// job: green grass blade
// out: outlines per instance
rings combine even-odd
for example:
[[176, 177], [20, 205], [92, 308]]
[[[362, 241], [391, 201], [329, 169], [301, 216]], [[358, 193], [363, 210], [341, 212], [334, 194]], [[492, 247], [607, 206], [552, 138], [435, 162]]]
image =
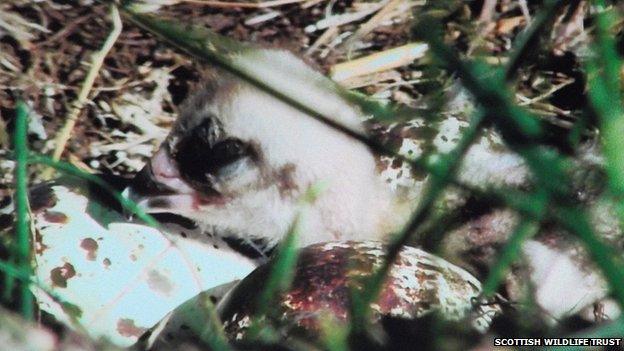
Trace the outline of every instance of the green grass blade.
[[78, 307], [67, 301], [54, 292], [40, 284], [39, 281], [33, 279], [31, 270], [24, 270], [19, 267], [15, 267], [15, 265], [0, 260], [0, 271], [13, 278], [20, 281], [23, 284], [29, 286], [35, 286], [49, 296], [51, 300], [59, 304], [61, 308], [66, 309], [67, 314], [71, 318], [75, 328], [76, 328], [87, 335], [87, 329], [77, 320], [76, 315], [82, 313]]
[[208, 316], [209, 323], [203, 329], [200, 333], [200, 338], [206, 345], [210, 347], [210, 350], [219, 351], [230, 351], [234, 350], [230, 344], [225, 334], [223, 326], [218, 314], [216, 307], [212, 301], [209, 294], [203, 294], [201, 301], [203, 310]]
[[254, 315], [252, 323], [246, 336], [251, 339], [266, 339], [271, 342], [275, 333], [267, 323], [267, 317], [277, 302], [279, 304], [279, 295], [287, 289], [290, 285], [294, 276], [298, 253], [296, 239], [298, 235], [299, 228], [300, 216], [297, 215], [289, 231], [278, 247], [275, 256], [271, 262], [267, 280], [254, 305]]
[[[587, 63], [589, 94], [590, 102], [599, 119], [604, 153], [607, 160], [606, 167], [609, 178], [610, 189], [618, 197], [624, 196], [624, 147], [624, 108], [622, 101], [620, 83], [620, 70], [622, 66], [622, 61], [616, 51], [615, 38], [608, 32], [615, 23], [614, 13], [602, 12], [596, 15], [596, 39], [594, 45], [595, 54]], [[620, 213], [622, 223], [624, 223], [624, 213]], [[597, 1], [597, 3], [604, 5], [603, 1]]]
[[501, 70], [479, 62], [468, 63], [461, 60], [450, 47], [444, 44], [440, 38], [435, 35], [441, 30], [432, 30], [432, 28], [439, 28], [440, 24], [432, 18], [425, 18], [413, 29], [416, 35], [423, 38], [430, 46], [430, 50], [439, 60], [442, 64], [450, 70], [456, 71], [465, 87], [471, 92], [487, 114], [489, 118], [503, 118], [507, 122], [497, 125], [499, 130], [510, 146], [529, 144], [542, 136], [543, 132], [538, 119], [525, 110], [512, 103], [512, 96], [502, 78], [504, 74]]
[[[16, 223], [15, 227], [17, 258], [17, 264], [21, 271], [31, 272], [31, 240], [28, 197], [28, 141], [27, 137], [28, 127], [28, 108], [24, 102], [20, 100], [17, 104], [14, 143], [16, 163], [15, 170], [15, 180], [16, 184], [15, 195], [15, 203]], [[29, 320], [33, 318], [34, 314], [34, 300], [29, 288], [29, 282], [22, 281], [20, 289], [20, 305], [21, 313], [24, 318]]]
[[31, 155], [29, 159], [30, 163], [43, 164], [54, 168], [61, 171], [66, 174], [78, 177], [93, 183], [99, 186], [112, 195], [121, 204], [123, 208], [131, 212], [147, 224], [153, 227], [158, 227], [159, 225], [158, 221], [144, 211], [133, 201], [124, 197], [115, 189], [97, 176], [87, 173], [68, 163], [60, 161], [56, 161], [49, 157], [40, 155]]
[[288, 288], [294, 276], [294, 271], [298, 255], [297, 244], [296, 240], [299, 233], [299, 225], [301, 218], [297, 216], [291, 229], [282, 242], [281, 242], [275, 257], [272, 263], [270, 272], [265, 287], [258, 297], [256, 313], [257, 317], [266, 315], [271, 307], [270, 301], [276, 301], [277, 296]]
[[302, 218], [306, 207], [315, 201], [323, 190], [323, 184], [315, 184], [308, 189], [300, 201], [301, 208], [295, 218], [288, 232], [279, 245], [276, 252], [271, 260], [269, 274], [263, 289], [259, 294], [255, 302], [254, 315], [255, 320], [250, 329], [248, 335], [252, 338], [261, 337], [262, 333], [268, 331], [264, 327], [265, 318], [274, 307], [274, 303], [279, 303], [279, 295], [286, 291], [290, 286], [294, 277], [299, 254], [297, 240], [299, 235]]

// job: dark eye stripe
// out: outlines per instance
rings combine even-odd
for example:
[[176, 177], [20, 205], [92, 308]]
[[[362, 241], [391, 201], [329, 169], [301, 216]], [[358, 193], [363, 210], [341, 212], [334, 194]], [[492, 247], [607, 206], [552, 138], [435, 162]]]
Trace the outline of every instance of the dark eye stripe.
[[231, 138], [212, 144], [211, 141], [200, 134], [201, 135], [192, 135], [180, 141], [175, 157], [182, 175], [189, 180], [202, 183], [208, 181], [208, 175], [215, 175], [222, 168], [244, 157], [249, 155], [249, 146], [240, 140]]
[[213, 148], [213, 156], [212, 161], [215, 167], [218, 168], [233, 162], [243, 157], [247, 154], [247, 145], [241, 141], [237, 139], [228, 139], [217, 144]]

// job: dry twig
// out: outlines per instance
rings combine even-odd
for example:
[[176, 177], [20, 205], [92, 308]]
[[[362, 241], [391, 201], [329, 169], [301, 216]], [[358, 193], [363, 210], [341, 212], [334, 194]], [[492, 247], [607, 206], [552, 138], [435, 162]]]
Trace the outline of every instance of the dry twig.
[[522, 14], [526, 21], [526, 23], [530, 23], [531, 19], [530, 12], [526, 0], [519, 0], [519, 6], [521, 10]]
[[310, 55], [320, 48], [323, 45], [332, 40], [339, 34], [338, 29], [339, 28], [335, 26], [327, 29], [323, 33], [306, 51], [306, 55]]
[[[106, 39], [100, 51], [93, 54], [91, 66], [87, 74], [77, 98], [68, 114], [64, 125], [55, 139], [55, 149], [52, 158], [58, 161], [63, 152], [70, 137], [79, 115], [83, 107], [87, 101], [88, 96], [91, 91], [98, 73], [102, 65], [105, 58], [121, 33], [122, 27], [121, 19], [117, 7], [111, 4], [111, 15], [113, 27], [109, 35]], [[44, 180], [52, 175], [53, 169], [49, 168], [43, 175]]]
[[492, 21], [494, 16], [496, 6], [498, 1], [496, 0], [485, 0], [482, 6], [482, 8], [479, 17], [479, 22], [483, 24], [486, 24]]
[[332, 79], [338, 82], [343, 81], [350, 78], [388, 70], [409, 64], [419, 58], [423, 57], [429, 46], [423, 43], [413, 43], [380, 52], [354, 60], [338, 64], [333, 66], [330, 71], [330, 75]]

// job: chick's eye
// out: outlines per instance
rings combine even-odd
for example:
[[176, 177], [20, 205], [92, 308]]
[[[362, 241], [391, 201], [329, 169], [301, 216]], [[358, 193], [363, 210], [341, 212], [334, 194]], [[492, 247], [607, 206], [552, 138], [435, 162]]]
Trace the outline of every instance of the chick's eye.
[[247, 154], [247, 147], [242, 141], [235, 139], [229, 139], [216, 144], [212, 149], [212, 160], [213, 166], [215, 170], [227, 165], [241, 158]]
[[227, 139], [212, 145], [203, 142], [199, 139], [193, 138], [196, 140], [185, 140], [180, 143], [175, 158], [178, 163], [181, 174], [190, 180], [198, 182], [205, 182], [215, 175], [223, 168], [248, 155], [249, 149], [245, 143], [237, 139]]

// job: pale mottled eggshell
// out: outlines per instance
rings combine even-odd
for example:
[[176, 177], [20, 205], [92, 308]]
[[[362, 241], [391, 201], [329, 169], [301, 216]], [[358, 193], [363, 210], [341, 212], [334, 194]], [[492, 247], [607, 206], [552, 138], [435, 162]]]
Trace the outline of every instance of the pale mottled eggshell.
[[[436, 310], [448, 320], [470, 319], [476, 330], [485, 331], [493, 318], [500, 310], [496, 305], [478, 304], [476, 300], [481, 290], [481, 283], [466, 271], [436, 256], [412, 247], [405, 247], [394, 265], [378, 300], [372, 307], [377, 313], [375, 319], [383, 315], [406, 318], [417, 318]], [[386, 249], [382, 244], [370, 241], [356, 242], [327, 242], [309, 246], [301, 250], [293, 284], [289, 290], [279, 298], [276, 314], [283, 320], [314, 333], [318, 332], [320, 319], [328, 315], [333, 316], [339, 321], [344, 321], [348, 318], [349, 290], [357, 283], [353, 280], [368, 276], [381, 265]], [[219, 306], [227, 335], [234, 339], [242, 338], [250, 323], [253, 305], [257, 300], [257, 292], [261, 290], [269, 272], [269, 266], [265, 265], [259, 268], [242, 281]]]
[[[145, 225], [126, 223], [116, 213], [100, 204], [96, 212], [100, 221], [94, 218], [94, 211], [87, 212], [87, 207], [94, 204], [77, 190], [55, 185], [46, 204], [33, 214], [36, 232], [35, 278], [41, 288], [33, 288], [40, 307], [65, 323], [75, 326], [81, 325], [93, 338], [104, 337], [121, 346], [129, 346], [179, 304], [205, 290], [244, 277], [256, 267], [255, 263], [223, 247], [218, 249], [209, 244], [183, 238], [167, 232], [165, 228], [157, 229]], [[58, 300], [72, 304], [72, 308], [58, 304]]]

